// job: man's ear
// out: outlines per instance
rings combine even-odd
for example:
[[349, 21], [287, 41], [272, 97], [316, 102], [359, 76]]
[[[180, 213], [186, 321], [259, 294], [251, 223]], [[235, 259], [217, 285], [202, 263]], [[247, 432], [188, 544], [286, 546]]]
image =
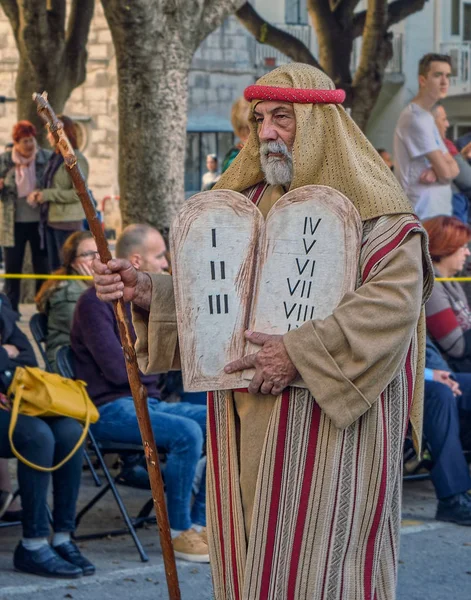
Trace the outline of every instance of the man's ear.
[[140, 269], [142, 265], [142, 256], [138, 253], [133, 253], [129, 258], [129, 260], [133, 266], [136, 270], [140, 270]]
[[418, 78], [419, 87], [423, 87], [425, 85], [426, 81], [426, 77], [423, 75], [419, 75]]

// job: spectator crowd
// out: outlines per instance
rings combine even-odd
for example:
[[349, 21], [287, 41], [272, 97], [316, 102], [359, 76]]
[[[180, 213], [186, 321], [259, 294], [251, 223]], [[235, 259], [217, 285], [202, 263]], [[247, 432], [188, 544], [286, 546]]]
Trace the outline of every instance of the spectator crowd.
[[[471, 446], [471, 311], [467, 289], [454, 279], [466, 271], [471, 235], [469, 202], [471, 198], [471, 140], [450, 140], [447, 113], [441, 101], [447, 96], [452, 61], [447, 55], [429, 54], [421, 59], [418, 70], [419, 92], [400, 114], [394, 134], [393, 156], [384, 147], [377, 150], [385, 162], [393, 170], [429, 236], [429, 248], [437, 280], [426, 306], [427, 344], [424, 398], [424, 446], [431, 460], [430, 475], [437, 497], [436, 519], [471, 526], [471, 480], [468, 459]], [[21, 273], [26, 245], [30, 244], [35, 274], [89, 275], [98, 250], [90, 232], [85, 230], [83, 209], [52, 138], [48, 136], [52, 151], [38, 147], [36, 127], [22, 120], [13, 127], [13, 145], [0, 156], [0, 238], [7, 274]], [[113, 308], [98, 299], [91, 280], [39, 280], [35, 299], [38, 310], [47, 320], [46, 354], [48, 370], [57, 371], [57, 352], [66, 345], [72, 350], [77, 378], [84, 381], [101, 418], [90, 429], [98, 441], [140, 445], [140, 435]], [[14, 499], [6, 463], [13, 455], [8, 436], [10, 413], [0, 409], [0, 519], [22, 521], [23, 535], [13, 555], [16, 570], [52, 577], [79, 577], [96, 571], [72, 540], [84, 457], [78, 452], [52, 475], [18, 461], [19, 498]], [[186, 394], [178, 374], [141, 377], [147, 390], [150, 418], [158, 447], [167, 454], [164, 475], [172, 539], [176, 556], [192, 562], [209, 562], [205, 510], [205, 465], [206, 399], [204, 394]], [[68, 454], [80, 437], [81, 426], [71, 418], [40, 418], [20, 415], [14, 434], [14, 443], [24, 457], [48, 469]], [[0, 294], [0, 401], [8, 402], [5, 395], [18, 366], [36, 366], [35, 354], [28, 340], [18, 327], [20, 292], [18, 280], [7, 280], [4, 294]], [[116, 243], [116, 257], [128, 259], [136, 269], [156, 273], [169, 271], [169, 254], [161, 233], [146, 224], [134, 224], [124, 229]], [[121, 456], [120, 483], [150, 489], [143, 454]], [[233, 107], [233, 123], [241, 141], [224, 158], [223, 172], [234, 158], [247, 138], [248, 103], [240, 99]], [[209, 191], [220, 176], [217, 155], [209, 155], [201, 189]], [[73, 121], [61, 115], [67, 135], [76, 151], [81, 170], [87, 177], [88, 163], [79, 150]], [[48, 511], [47, 496], [51, 479], [53, 490], [52, 523]]]

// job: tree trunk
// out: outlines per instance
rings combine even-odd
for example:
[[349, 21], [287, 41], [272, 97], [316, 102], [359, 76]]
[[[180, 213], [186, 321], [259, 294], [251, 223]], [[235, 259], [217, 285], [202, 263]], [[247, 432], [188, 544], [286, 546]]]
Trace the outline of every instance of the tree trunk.
[[66, 102], [71, 92], [75, 86], [70, 86], [67, 81], [60, 73], [52, 81], [50, 77], [40, 80], [28, 61], [20, 56], [16, 82], [17, 106], [17, 115], [19, 120], [24, 119], [31, 121], [36, 127], [38, 134], [37, 139], [40, 146], [45, 146], [47, 132], [43, 122], [39, 117], [36, 110], [36, 106], [32, 99], [33, 92], [41, 93], [45, 90], [47, 91], [50, 103], [54, 108], [56, 114], [60, 114], [63, 110]]
[[[166, 52], [172, 52], [172, 42], [165, 39], [154, 47], [149, 47], [145, 63], [136, 64], [129, 56], [129, 51], [124, 45], [117, 54], [119, 97], [119, 173], [120, 203], [123, 225], [146, 222], [162, 231], [169, 227], [174, 216], [184, 200], [184, 168], [186, 144], [189, 56], [182, 56], [177, 65], [170, 68], [162, 59]], [[119, 68], [126, 63], [128, 68]]]

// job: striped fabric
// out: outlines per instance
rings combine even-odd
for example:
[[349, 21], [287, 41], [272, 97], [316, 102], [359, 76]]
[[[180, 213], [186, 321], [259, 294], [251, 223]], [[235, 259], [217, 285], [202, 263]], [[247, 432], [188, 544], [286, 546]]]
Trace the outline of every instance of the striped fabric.
[[[414, 397], [419, 343], [415, 333], [404, 366], [370, 409], [356, 422], [344, 430], [336, 429], [307, 390], [288, 388], [275, 401], [266, 433], [258, 476], [250, 537], [246, 540], [240, 489], [237, 440], [238, 426], [232, 391], [210, 393], [208, 399], [208, 527], [215, 596], [219, 600], [394, 600], [396, 587], [401, 501], [402, 446]], [[420, 230], [420, 225], [410, 214], [399, 219], [384, 217], [364, 224], [364, 242], [360, 259], [361, 284], [373, 277], [380, 261], [403, 241], [410, 232]], [[259, 186], [249, 195], [261, 194], [263, 190]]]
[[[461, 285], [456, 282], [436, 282], [430, 298], [427, 302], [425, 307], [427, 328], [431, 337], [439, 346], [443, 352], [454, 358], [461, 358], [465, 351], [466, 344], [464, 335], [471, 327], [471, 314], [465, 294]], [[436, 277], [440, 277], [440, 273], [436, 273]]]

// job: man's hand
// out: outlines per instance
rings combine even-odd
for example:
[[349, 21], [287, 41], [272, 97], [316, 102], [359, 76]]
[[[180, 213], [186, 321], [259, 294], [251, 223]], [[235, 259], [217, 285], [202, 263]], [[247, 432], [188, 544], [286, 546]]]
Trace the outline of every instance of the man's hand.
[[126, 302], [133, 301], [144, 309], [149, 310], [152, 290], [151, 281], [147, 274], [137, 271], [127, 259], [116, 259], [110, 260], [105, 266], [97, 257], [92, 264], [95, 288], [99, 299], [106, 302], [117, 300], [121, 298]]
[[245, 337], [251, 342], [262, 347], [257, 353], [246, 356], [227, 365], [224, 369], [226, 373], [232, 373], [246, 369], [255, 368], [255, 374], [248, 387], [248, 392], [254, 394], [258, 393], [278, 395], [298, 376], [298, 372], [291, 360], [287, 352], [281, 335], [272, 335], [255, 332], [245, 331]]
[[437, 176], [432, 168], [428, 168], [421, 173], [419, 180], [421, 183], [428, 184], [432, 184], [437, 182]]
[[433, 380], [448, 386], [452, 391], [455, 396], [459, 396], [462, 395], [458, 382], [450, 377], [450, 372], [445, 371], [441, 370], [433, 370]]
[[5, 344], [1, 347], [3, 347], [7, 353], [9, 358], [13, 359], [17, 358], [20, 352], [18, 348], [16, 346], [9, 344]]

